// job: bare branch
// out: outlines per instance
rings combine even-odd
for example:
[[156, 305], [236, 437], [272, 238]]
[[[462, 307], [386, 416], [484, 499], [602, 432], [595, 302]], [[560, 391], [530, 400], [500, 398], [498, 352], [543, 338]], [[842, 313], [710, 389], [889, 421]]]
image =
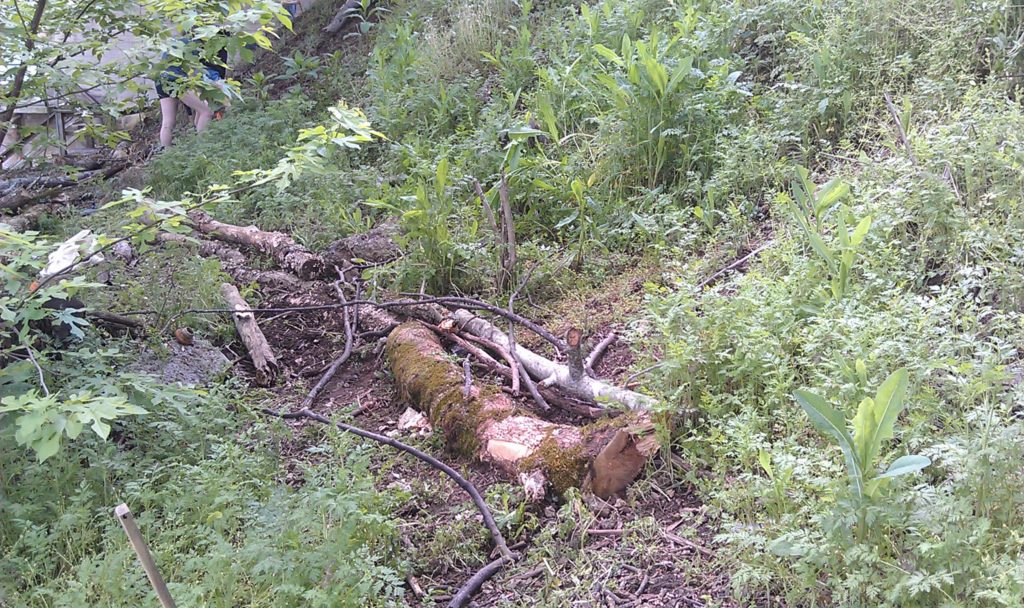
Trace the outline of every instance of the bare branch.
[[386, 436], [377, 434], [346, 423], [332, 421], [303, 407], [298, 412], [280, 413], [267, 409], [262, 410], [264, 414], [285, 419], [308, 419], [326, 425], [332, 425], [341, 430], [397, 449], [411, 455], [444, 473], [469, 494], [480, 513], [496, 547], [504, 558], [512, 560], [513, 555], [498, 527], [488, 506], [475, 486], [451, 467], [418, 449]]
[[597, 377], [593, 367], [604, 353], [608, 346], [614, 342], [617, 338], [617, 336], [614, 332], [610, 332], [602, 341], [598, 343], [584, 361], [584, 367], [587, 373], [592, 377]]
[[[302, 402], [301, 409], [311, 408], [316, 399], [341, 367], [350, 357], [353, 349], [354, 341], [353, 325], [350, 320], [349, 308], [342, 308], [345, 334], [345, 346], [341, 355], [335, 359], [317, 383]], [[348, 304], [339, 281], [334, 285], [341, 304]], [[339, 270], [339, 275], [344, 276]], [[359, 309], [355, 306], [354, 311]]]
[[50, 392], [46, 384], [44, 377], [44, 372], [34, 355], [31, 346], [24, 344], [24, 347], [28, 355], [29, 359], [36, 369], [39, 379], [40, 385], [46, 397], [50, 396]]

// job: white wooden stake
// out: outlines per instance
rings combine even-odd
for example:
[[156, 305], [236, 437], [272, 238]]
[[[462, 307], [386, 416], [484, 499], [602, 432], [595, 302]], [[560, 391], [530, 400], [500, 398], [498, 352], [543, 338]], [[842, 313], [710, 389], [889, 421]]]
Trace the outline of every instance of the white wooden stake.
[[163, 608], [177, 608], [162, 578], [145, 541], [128, 506], [123, 503], [115, 507], [115, 514], [121, 523], [129, 539], [131, 544], [141, 563], [154, 589]]

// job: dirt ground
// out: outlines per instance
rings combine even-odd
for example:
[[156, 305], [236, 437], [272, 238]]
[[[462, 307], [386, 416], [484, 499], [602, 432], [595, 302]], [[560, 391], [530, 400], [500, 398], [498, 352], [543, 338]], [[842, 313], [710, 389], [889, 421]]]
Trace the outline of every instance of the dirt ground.
[[[496, 574], [473, 600], [472, 606], [731, 606], [727, 577], [713, 541], [718, 526], [690, 487], [659, 457], [623, 497], [606, 502], [593, 498], [564, 499], [557, 496], [529, 506], [518, 517], [522, 524], [502, 530], [520, 560]], [[398, 512], [402, 540], [409, 562], [406, 602], [411, 606], [441, 606], [489, 557], [486, 553], [490, 543], [470, 498], [455, 484], [418, 460], [382, 449], [378, 453], [381, 490], [407, 490], [408, 498]], [[456, 467], [486, 496], [497, 514], [502, 511], [502, 501], [515, 494], [516, 488], [484, 463], [452, 460], [436, 437], [397, 430], [397, 421], [408, 406], [398, 400], [383, 357], [383, 338], [358, 344], [352, 358], [342, 367], [312, 408], [315, 412], [411, 443]], [[340, 310], [283, 315], [266, 314], [260, 322], [283, 367], [283, 380], [276, 391], [278, 407], [296, 406], [343, 348], [344, 334]], [[282, 447], [286, 457], [282, 477], [288, 484], [303, 484], [300, 463], [314, 457], [309, 450], [322, 435], [305, 427], [316, 423], [292, 420], [293, 440]], [[622, 382], [637, 355], [622, 337], [611, 345], [594, 370], [601, 376]], [[265, 293], [267, 306], [289, 306], [334, 302], [329, 285], [302, 295]], [[609, 315], [592, 331], [591, 346], [610, 331], [623, 327]], [[596, 310], [616, 311], [612, 304], [598, 298], [586, 303]], [[237, 373], [251, 376], [252, 370], [244, 362], [236, 367]]]

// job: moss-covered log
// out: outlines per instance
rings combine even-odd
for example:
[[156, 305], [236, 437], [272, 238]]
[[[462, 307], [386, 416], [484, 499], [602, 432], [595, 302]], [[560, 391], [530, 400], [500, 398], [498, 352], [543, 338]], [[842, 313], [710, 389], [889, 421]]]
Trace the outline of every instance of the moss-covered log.
[[490, 463], [522, 482], [528, 494], [535, 498], [542, 497], [548, 484], [559, 494], [571, 487], [583, 487], [602, 497], [610, 496], [624, 489], [639, 473], [657, 446], [647, 414], [635, 412], [612, 419], [606, 419], [581, 427], [557, 424], [541, 420], [519, 407], [496, 387], [474, 382], [468, 397], [464, 396], [464, 379], [461, 368], [452, 363], [433, 331], [416, 322], [407, 322], [395, 329], [388, 338], [387, 355], [400, 395], [429, 416], [435, 428], [443, 432], [450, 449], [462, 456], [477, 458]]

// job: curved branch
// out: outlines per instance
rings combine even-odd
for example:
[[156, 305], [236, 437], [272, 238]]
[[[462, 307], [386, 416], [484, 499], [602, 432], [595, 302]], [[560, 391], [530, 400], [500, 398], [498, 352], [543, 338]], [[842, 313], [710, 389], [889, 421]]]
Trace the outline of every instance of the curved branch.
[[448, 608], [461, 608], [467, 604], [473, 595], [475, 595], [485, 582], [497, 573], [506, 562], [509, 561], [507, 557], [500, 557], [484, 566], [468, 580], [452, 599], [448, 605]]
[[497, 526], [492, 514], [483, 498], [474, 485], [451, 467], [418, 449], [386, 436], [375, 433], [341, 422], [332, 422], [325, 417], [315, 413], [305, 407], [296, 412], [280, 413], [267, 409], [261, 410], [264, 414], [285, 419], [309, 419], [325, 425], [332, 425], [345, 432], [389, 446], [411, 455], [444, 473], [469, 494], [481, 515], [496, 547], [504, 558], [512, 560], [513, 555]]

